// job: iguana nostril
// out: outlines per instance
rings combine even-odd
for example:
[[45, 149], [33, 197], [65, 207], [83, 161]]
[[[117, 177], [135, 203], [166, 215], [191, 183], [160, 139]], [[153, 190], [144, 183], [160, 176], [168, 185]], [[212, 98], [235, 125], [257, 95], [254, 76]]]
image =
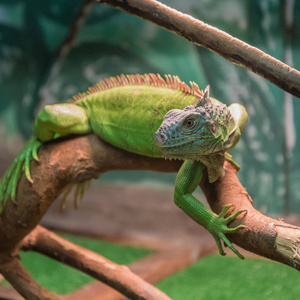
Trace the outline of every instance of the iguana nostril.
[[157, 146], [162, 146], [165, 140], [166, 140], [166, 136], [165, 134], [160, 132], [156, 132], [155, 137], [156, 142]]

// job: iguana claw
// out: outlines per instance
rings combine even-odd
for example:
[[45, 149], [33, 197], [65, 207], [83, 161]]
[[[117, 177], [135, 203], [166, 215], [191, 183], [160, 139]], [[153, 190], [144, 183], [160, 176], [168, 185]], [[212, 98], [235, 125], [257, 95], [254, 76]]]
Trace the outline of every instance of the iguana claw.
[[25, 175], [28, 181], [32, 183], [33, 181], [31, 177], [30, 170], [30, 162], [32, 158], [38, 161], [37, 151], [41, 144], [41, 141], [34, 137], [30, 140], [22, 151], [15, 159], [9, 170], [5, 174], [0, 184], [0, 201], [2, 203], [10, 197], [13, 200], [15, 200], [16, 192], [16, 188], [20, 177], [23, 171], [25, 172]]
[[239, 210], [233, 214], [226, 218], [225, 217], [225, 216], [230, 208], [234, 207], [234, 205], [230, 204], [226, 205], [225, 205], [220, 214], [215, 216], [215, 217], [212, 221], [208, 229], [210, 231], [214, 238], [217, 244], [219, 252], [222, 255], [226, 255], [222, 248], [221, 241], [219, 240], [224, 240], [223, 241], [236, 255], [242, 259], [244, 259], [244, 256], [240, 254], [236, 248], [234, 248], [230, 241], [229, 241], [225, 235], [227, 233], [233, 233], [238, 231], [241, 229], [248, 229], [248, 227], [241, 225], [238, 226], [233, 228], [229, 228], [228, 229], [227, 224], [232, 221], [239, 215], [244, 212], [248, 212], [245, 209]]

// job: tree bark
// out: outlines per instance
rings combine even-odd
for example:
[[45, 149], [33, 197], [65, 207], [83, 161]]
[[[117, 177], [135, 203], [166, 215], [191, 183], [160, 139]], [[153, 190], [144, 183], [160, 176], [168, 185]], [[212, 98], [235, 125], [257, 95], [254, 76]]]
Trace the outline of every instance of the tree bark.
[[125, 11], [129, 13], [151, 22], [169, 31], [179, 35], [185, 38], [191, 42], [214, 52], [222, 56], [226, 59], [233, 63], [243, 67], [253, 72], [266, 79], [280, 88], [299, 98], [300, 98], [300, 72], [269, 55], [259, 49], [252, 46], [230, 35], [225, 32], [207, 24], [188, 15], [171, 8], [155, 0], [96, 0], [96, 1]]

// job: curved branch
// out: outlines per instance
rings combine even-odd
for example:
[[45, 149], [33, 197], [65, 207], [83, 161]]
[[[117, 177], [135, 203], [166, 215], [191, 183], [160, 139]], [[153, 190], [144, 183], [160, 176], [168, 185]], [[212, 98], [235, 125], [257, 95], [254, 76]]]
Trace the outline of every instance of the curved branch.
[[235, 173], [236, 171], [230, 164], [226, 162], [225, 167], [226, 174], [224, 178], [218, 180], [214, 183], [210, 184], [208, 182], [207, 176], [205, 176], [200, 185], [213, 211], [218, 214], [226, 204], [235, 204], [235, 210], [243, 209], [247, 209], [247, 213], [245, 217], [241, 217], [230, 224], [233, 227], [242, 224], [248, 227], [250, 230], [244, 230], [228, 236], [230, 240], [245, 249], [251, 252], [288, 265], [300, 271], [300, 257], [298, 253], [300, 252], [300, 228], [296, 226], [291, 225], [279, 220], [273, 219], [264, 215], [252, 207], [252, 200], [246, 190], [239, 181]]
[[[3, 210], [0, 217], [0, 253], [6, 252], [11, 253], [22, 239], [36, 226], [51, 204], [57, 197], [69, 184], [83, 182], [92, 178], [97, 178], [100, 174], [113, 170], [151, 170], [167, 172], [171, 172], [176, 170], [176, 165], [171, 164], [163, 159], [157, 159], [143, 156], [127, 152], [116, 148], [102, 141], [94, 134], [84, 136], [70, 137], [61, 140], [57, 140], [44, 144], [39, 151], [40, 164], [33, 160], [31, 163], [31, 169], [33, 184], [27, 181], [23, 173], [18, 184], [16, 197], [16, 201], [7, 200], [3, 206]], [[177, 162], [177, 168], [181, 165]]]
[[[97, 177], [101, 173], [111, 170], [149, 170], [167, 172], [176, 172], [180, 166], [182, 162], [145, 157], [118, 149], [100, 140], [96, 135], [89, 135], [66, 139], [62, 141], [54, 141], [43, 146], [39, 153], [41, 164], [32, 161], [31, 166], [34, 183], [32, 186], [22, 175], [17, 192], [17, 202], [7, 201], [4, 206], [0, 221], [0, 253], [11, 253], [28, 233], [35, 227], [55, 198], [70, 182], [75, 183]], [[250, 196], [242, 186], [230, 165], [226, 164], [226, 176], [212, 184], [208, 183], [206, 174], [204, 174], [201, 186], [214, 212], [219, 213], [224, 204], [233, 203], [237, 209], [243, 208], [248, 210], [248, 215], [233, 222], [232, 227], [240, 223], [249, 227], [249, 231], [243, 230], [235, 234], [228, 235], [229, 239], [243, 248], [260, 255], [277, 261], [298, 269], [299, 265], [300, 228], [285, 223], [265, 216], [252, 207]]]
[[106, 4], [113, 7], [121, 9], [131, 14], [135, 15], [153, 23], [165, 29], [181, 36], [193, 43], [208, 49], [222, 56], [231, 62], [243, 67], [251, 71], [268, 80], [280, 88], [299, 98], [300, 98], [300, 72], [258, 49], [218, 29], [192, 17], [169, 7], [155, 0], [95, 0], [98, 2]]
[[22, 249], [28, 251], [28, 250], [35, 251], [68, 265], [93, 277], [112, 287], [124, 295], [131, 299], [150, 300], [160, 299], [163, 300], [169, 300], [171, 299], [162, 292], [136, 275], [126, 266], [122, 266], [112, 262], [102, 256], [84, 248], [74, 244], [64, 239], [40, 226], [38, 226], [24, 239]]

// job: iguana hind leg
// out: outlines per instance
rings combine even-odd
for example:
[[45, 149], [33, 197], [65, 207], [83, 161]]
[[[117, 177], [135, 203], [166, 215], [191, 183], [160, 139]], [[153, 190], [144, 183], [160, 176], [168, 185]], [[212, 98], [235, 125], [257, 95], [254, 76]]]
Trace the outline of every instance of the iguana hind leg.
[[38, 115], [35, 121], [35, 136], [43, 142], [51, 140], [59, 136], [63, 136], [71, 134], [83, 134], [87, 133], [92, 132], [87, 113], [85, 109], [74, 104], [68, 103], [64, 103], [64, 104], [46, 105]]
[[[35, 136], [39, 141], [44, 142], [54, 139], [60, 136], [63, 136], [71, 134], [82, 134], [91, 132], [92, 130], [89, 123], [88, 116], [85, 109], [74, 104], [68, 103], [64, 103], [64, 104], [46, 105], [41, 111], [36, 118], [35, 123]], [[31, 158], [35, 158], [37, 155], [37, 147], [33, 146], [34, 147], [28, 149], [25, 158], [25, 164], [24, 166], [26, 178], [31, 181], [29, 166]]]
[[38, 115], [35, 122], [35, 135], [27, 144], [20, 154], [15, 159], [9, 170], [5, 174], [0, 184], [0, 201], [2, 204], [9, 197], [14, 200], [15, 198], [17, 184], [22, 173], [24, 171], [27, 179], [32, 182], [30, 171], [30, 161], [33, 159], [38, 160], [37, 152], [42, 143], [53, 139], [60, 136], [64, 136], [70, 134], [81, 134], [88, 133], [92, 131], [88, 120], [88, 116], [85, 109], [74, 104], [67, 103], [63, 104], [58, 104], [45, 106], [41, 112]]
[[31, 160], [33, 159], [38, 160], [37, 151], [41, 144], [43, 143], [35, 137], [32, 137], [26, 145], [22, 151], [14, 160], [11, 166], [2, 179], [0, 183], [0, 212], [1, 210], [1, 206], [10, 196], [13, 201], [15, 199], [17, 183], [23, 171], [24, 171], [27, 179], [32, 183], [29, 166]]

